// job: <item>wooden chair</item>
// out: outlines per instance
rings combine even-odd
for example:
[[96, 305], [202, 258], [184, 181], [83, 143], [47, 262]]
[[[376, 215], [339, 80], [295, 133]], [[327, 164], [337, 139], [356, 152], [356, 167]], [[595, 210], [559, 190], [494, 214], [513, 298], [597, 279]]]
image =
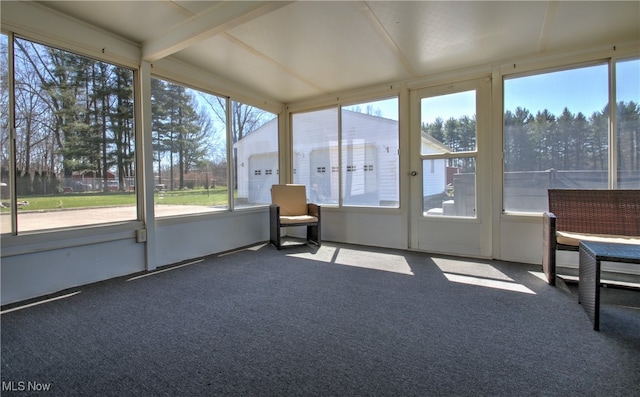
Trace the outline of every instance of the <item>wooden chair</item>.
[[302, 226], [306, 226], [307, 230], [306, 237], [307, 241], [312, 242], [319, 246], [321, 245], [321, 236], [320, 232], [321, 216], [321, 208], [319, 204], [307, 203], [306, 189], [306, 185], [288, 185], [273, 185], [271, 189], [272, 204], [270, 206], [270, 242], [278, 249], [282, 249], [281, 236], [281, 228], [285, 227]]

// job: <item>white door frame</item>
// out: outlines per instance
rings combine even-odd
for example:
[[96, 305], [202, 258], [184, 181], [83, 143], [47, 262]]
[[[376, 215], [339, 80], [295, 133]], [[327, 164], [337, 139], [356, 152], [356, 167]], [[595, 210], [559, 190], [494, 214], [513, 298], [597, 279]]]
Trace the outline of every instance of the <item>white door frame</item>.
[[[462, 82], [416, 89], [410, 92], [410, 191], [409, 221], [410, 225], [410, 248], [423, 251], [465, 256], [490, 258], [492, 254], [492, 185], [491, 110], [491, 79], [487, 77]], [[476, 163], [476, 214], [474, 218], [441, 216], [426, 216], [423, 212], [423, 189], [422, 162], [425, 156], [421, 154], [421, 99], [454, 93], [476, 90], [476, 134], [477, 151], [475, 155]]]

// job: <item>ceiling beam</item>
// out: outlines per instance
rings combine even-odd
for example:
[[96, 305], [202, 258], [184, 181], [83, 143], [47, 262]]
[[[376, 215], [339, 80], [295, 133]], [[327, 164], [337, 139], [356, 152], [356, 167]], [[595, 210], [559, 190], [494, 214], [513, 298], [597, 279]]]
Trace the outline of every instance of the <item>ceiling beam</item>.
[[559, 1], [549, 1], [547, 5], [539, 39], [538, 46], [538, 52], [545, 52], [547, 49], [548, 43], [551, 38], [553, 27], [558, 10], [559, 5]]
[[191, 46], [201, 41], [276, 10], [291, 3], [287, 1], [224, 1], [188, 19], [167, 34], [142, 44], [142, 57], [144, 61], [153, 62], [166, 57], [174, 53]]
[[404, 67], [409, 74], [414, 78], [419, 76], [419, 75], [409, 60], [404, 54], [400, 48], [393, 39], [379, 19], [366, 1], [354, 2], [354, 6], [364, 15], [369, 23], [376, 32], [381, 40], [382, 40], [390, 51], [394, 54], [396, 58]]

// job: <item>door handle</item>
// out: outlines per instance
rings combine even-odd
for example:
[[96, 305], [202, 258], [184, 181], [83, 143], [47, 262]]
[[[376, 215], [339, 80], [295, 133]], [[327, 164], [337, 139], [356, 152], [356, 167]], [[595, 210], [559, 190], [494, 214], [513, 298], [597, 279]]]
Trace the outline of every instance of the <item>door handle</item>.
[[413, 170], [415, 171], [411, 171], [410, 174], [412, 176], [416, 176], [418, 174], [417, 171]]

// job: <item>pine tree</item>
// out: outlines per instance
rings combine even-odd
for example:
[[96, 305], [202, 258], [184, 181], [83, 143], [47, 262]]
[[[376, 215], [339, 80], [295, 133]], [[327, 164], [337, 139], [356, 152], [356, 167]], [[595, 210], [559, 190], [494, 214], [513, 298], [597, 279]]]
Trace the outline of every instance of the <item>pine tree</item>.
[[112, 110], [109, 114], [110, 128], [113, 134], [113, 142], [114, 146], [113, 151], [116, 161], [119, 179], [119, 186], [124, 187], [124, 177], [131, 177], [135, 176], [135, 154], [134, 150], [135, 138], [135, 128], [133, 122], [134, 103], [133, 102], [133, 73], [128, 70], [120, 68], [115, 68], [114, 73], [114, 81], [112, 84], [112, 94], [115, 98], [112, 106]]
[[208, 131], [204, 122], [196, 111], [197, 105], [195, 98], [184, 86], [163, 82], [155, 79], [152, 82], [152, 104], [155, 148], [157, 157], [159, 172], [162, 173], [161, 160], [168, 154], [170, 178], [170, 189], [175, 189], [174, 166], [178, 167], [178, 189], [186, 188], [184, 177], [195, 166], [202, 163], [207, 153], [208, 143]]
[[631, 101], [627, 103], [619, 102], [617, 106], [617, 123], [618, 127], [617, 132], [618, 162], [618, 170], [623, 171], [636, 171], [636, 175], [640, 168], [640, 108], [637, 103]]

